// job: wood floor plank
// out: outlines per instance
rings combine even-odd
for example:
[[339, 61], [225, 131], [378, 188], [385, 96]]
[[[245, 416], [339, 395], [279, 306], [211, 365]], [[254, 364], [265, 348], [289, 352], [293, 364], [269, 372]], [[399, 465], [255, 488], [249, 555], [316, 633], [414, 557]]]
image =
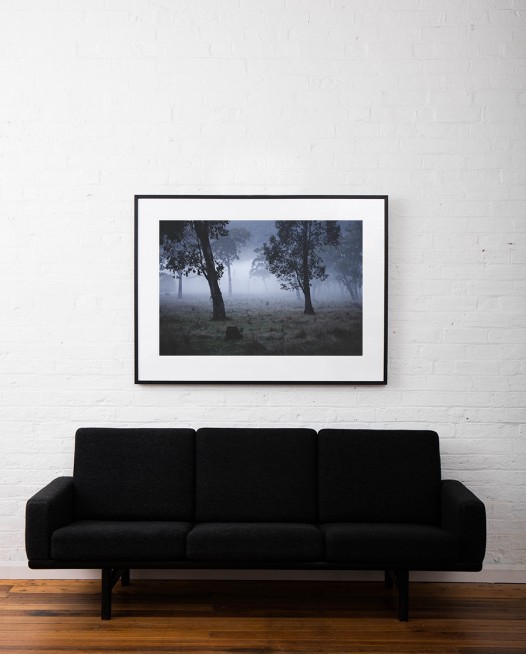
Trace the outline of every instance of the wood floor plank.
[[385, 590], [382, 583], [321, 582], [151, 581], [132, 579], [132, 586], [114, 588], [113, 620], [102, 622], [99, 616], [100, 581], [92, 580], [32, 580], [0, 581], [0, 653], [25, 654], [31, 653], [62, 654], [66, 652], [101, 654], [130, 652], [208, 654], [341, 654], [346, 653], [393, 654], [526, 654], [526, 585], [412, 583], [411, 588], [410, 622], [401, 624], [396, 617], [396, 592]]

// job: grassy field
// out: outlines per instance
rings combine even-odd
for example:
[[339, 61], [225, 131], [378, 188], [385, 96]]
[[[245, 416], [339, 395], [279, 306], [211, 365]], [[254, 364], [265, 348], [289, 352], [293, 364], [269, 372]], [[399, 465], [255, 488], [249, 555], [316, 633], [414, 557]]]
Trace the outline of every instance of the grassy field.
[[[348, 304], [326, 301], [314, 302], [316, 315], [308, 316], [303, 313], [303, 304], [293, 298], [289, 299], [238, 297], [224, 300], [228, 318], [226, 322], [211, 321], [211, 303], [207, 296], [189, 296], [182, 300], [171, 294], [165, 294], [160, 296], [160, 355], [252, 355], [273, 356], [296, 355], [318, 355], [358, 356], [362, 354], [362, 310], [350, 308]], [[232, 341], [226, 338], [227, 327], [238, 328], [241, 337]]]

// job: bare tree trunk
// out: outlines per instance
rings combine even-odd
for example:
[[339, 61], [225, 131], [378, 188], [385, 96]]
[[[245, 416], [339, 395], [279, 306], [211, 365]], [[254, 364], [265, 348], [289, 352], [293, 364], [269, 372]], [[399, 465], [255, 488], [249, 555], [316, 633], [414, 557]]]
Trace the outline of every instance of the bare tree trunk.
[[231, 267], [230, 263], [228, 263], [226, 264], [228, 276], [228, 293], [231, 298], [232, 295], [232, 282], [231, 271]]
[[205, 264], [205, 276], [208, 282], [210, 290], [213, 308], [213, 313], [212, 320], [222, 321], [226, 319], [226, 315], [223, 297], [219, 285], [218, 277], [216, 272], [214, 259], [209, 237], [208, 225], [203, 221], [194, 221], [194, 226], [202, 251]]
[[310, 278], [308, 261], [310, 232], [310, 225], [308, 221], [303, 222], [303, 290], [305, 301], [305, 305], [304, 314], [313, 315], [315, 314], [311, 299]]
[[178, 299], [182, 299], [183, 295], [183, 286], [182, 279], [183, 275], [182, 271], [179, 271], [178, 274]]
[[305, 288], [304, 292], [305, 300], [305, 306], [304, 313], [310, 315], [315, 315], [315, 312], [312, 303], [311, 296], [310, 287], [308, 284]]

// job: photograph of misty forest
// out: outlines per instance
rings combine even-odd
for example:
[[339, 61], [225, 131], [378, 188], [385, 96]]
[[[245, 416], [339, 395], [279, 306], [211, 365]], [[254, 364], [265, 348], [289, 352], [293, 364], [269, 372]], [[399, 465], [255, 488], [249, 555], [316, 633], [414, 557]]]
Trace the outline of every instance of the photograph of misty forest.
[[251, 356], [362, 356], [362, 288], [363, 224], [361, 220], [319, 221], [267, 220], [190, 220], [161, 220], [159, 232], [160, 253], [159, 262], [160, 356], [232, 355]]

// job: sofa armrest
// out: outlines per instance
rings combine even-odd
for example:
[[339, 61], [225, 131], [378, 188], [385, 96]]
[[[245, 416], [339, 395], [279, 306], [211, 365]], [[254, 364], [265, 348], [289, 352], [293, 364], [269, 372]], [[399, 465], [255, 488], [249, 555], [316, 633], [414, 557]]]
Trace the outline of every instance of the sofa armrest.
[[485, 507], [482, 501], [475, 496], [464, 484], [455, 480], [443, 480], [441, 487], [441, 528], [456, 534], [460, 541], [461, 563], [477, 566], [482, 566], [486, 548], [486, 518]]
[[61, 477], [55, 479], [29, 499], [26, 506], [26, 526], [25, 537], [27, 558], [31, 561], [44, 561], [50, 559], [50, 550], [51, 534], [57, 529], [73, 521], [73, 507], [74, 489], [72, 477]]

